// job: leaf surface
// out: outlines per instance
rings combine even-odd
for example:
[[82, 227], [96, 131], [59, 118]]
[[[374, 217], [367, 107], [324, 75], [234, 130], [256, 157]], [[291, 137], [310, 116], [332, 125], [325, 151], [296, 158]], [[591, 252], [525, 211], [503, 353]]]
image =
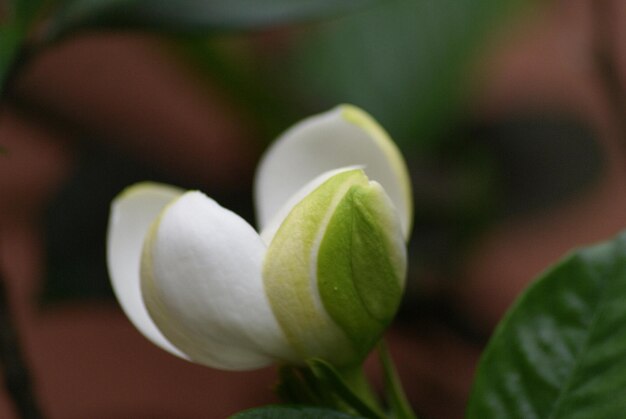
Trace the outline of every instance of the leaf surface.
[[581, 419], [622, 417], [626, 411], [626, 332], [626, 234], [622, 234], [612, 241], [576, 251], [539, 278], [518, 300], [498, 327], [481, 359], [467, 414], [467, 418], [520, 418]]

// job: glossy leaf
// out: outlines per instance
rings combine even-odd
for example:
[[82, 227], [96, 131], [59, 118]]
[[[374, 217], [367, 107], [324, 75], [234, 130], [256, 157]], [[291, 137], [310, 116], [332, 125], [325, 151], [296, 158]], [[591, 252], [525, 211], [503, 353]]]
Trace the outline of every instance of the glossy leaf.
[[467, 417], [472, 419], [487, 418], [550, 418], [555, 419], [612, 418], [623, 417], [626, 405], [626, 328], [626, 232], [612, 241], [574, 252], [536, 281], [519, 299], [503, 320], [492, 338], [481, 360], [470, 401]]
[[358, 416], [354, 416], [334, 410], [314, 407], [302, 406], [266, 406], [249, 410], [233, 415], [230, 419], [323, 419], [351, 419], [358, 418]]
[[501, 20], [510, 13], [519, 0], [389, 0], [356, 14], [324, 24], [305, 34], [291, 60], [291, 67], [294, 71], [293, 86], [306, 100], [324, 107], [334, 103], [348, 102], [368, 110], [390, 133], [392, 138], [402, 145], [422, 143], [430, 139], [433, 133], [449, 125], [450, 117], [457, 109], [462, 94], [461, 85], [468, 80], [462, 76], [468, 71], [468, 59], [486, 35], [502, 24]]
[[318, 18], [346, 12], [357, 7], [364, 6], [377, 0], [180, 0], [176, 1], [160, 0], [75, 0], [69, 2], [62, 10], [54, 23], [56, 32], [63, 32], [70, 28], [89, 26], [121, 27], [141, 27], [157, 30], [181, 32], [201, 32], [225, 30], [235, 30], [265, 27]]

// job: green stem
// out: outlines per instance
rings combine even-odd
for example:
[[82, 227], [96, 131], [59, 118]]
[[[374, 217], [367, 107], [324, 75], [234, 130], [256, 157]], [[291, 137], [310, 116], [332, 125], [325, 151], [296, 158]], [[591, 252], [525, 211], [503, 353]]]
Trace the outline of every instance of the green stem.
[[329, 363], [320, 359], [314, 358], [307, 361], [307, 365], [302, 367], [284, 366], [280, 368], [280, 380], [276, 389], [277, 393], [285, 403], [324, 407], [371, 419], [384, 419], [388, 417], [382, 409], [376, 396], [369, 385], [361, 365], [350, 368], [343, 368], [339, 370]]
[[366, 376], [362, 365], [357, 365], [359, 366], [339, 370], [340, 375], [350, 390], [365, 404], [373, 411], [380, 415], [381, 417], [385, 417], [378, 398], [372, 388]]
[[393, 362], [385, 343], [382, 339], [378, 346], [378, 351], [381, 364], [383, 368], [385, 383], [385, 388], [387, 400], [392, 413], [392, 417], [396, 419], [417, 419], [417, 416], [414, 412], [407, 398]]

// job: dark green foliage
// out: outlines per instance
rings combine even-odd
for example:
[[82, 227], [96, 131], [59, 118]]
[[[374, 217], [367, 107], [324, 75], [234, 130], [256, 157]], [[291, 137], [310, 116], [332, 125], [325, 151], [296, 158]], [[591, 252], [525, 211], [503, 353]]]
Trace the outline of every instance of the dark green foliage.
[[523, 294], [498, 327], [481, 360], [469, 406], [467, 418], [518, 418], [587, 419], [623, 417], [626, 410], [626, 400], [623, 396], [626, 386], [626, 253], [626, 233], [612, 241], [574, 252], [540, 278]]
[[158, 31], [189, 33], [202, 33], [231, 30], [253, 29], [313, 19], [340, 13], [374, 2], [374, 0], [180, 0], [176, 1], [166, 0], [76, 0], [68, 2], [58, 15], [54, 23], [54, 32], [63, 33], [70, 29], [81, 27], [117, 27], [140, 28]]

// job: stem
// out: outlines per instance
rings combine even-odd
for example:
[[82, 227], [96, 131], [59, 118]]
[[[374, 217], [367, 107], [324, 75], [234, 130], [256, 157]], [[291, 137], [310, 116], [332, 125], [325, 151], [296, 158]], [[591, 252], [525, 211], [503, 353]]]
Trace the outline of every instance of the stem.
[[375, 394], [369, 385], [361, 365], [339, 370], [329, 363], [320, 359], [313, 358], [307, 361], [307, 366], [301, 367], [285, 366], [281, 368], [280, 381], [276, 389], [278, 394], [284, 402], [306, 405], [327, 407], [353, 415], [374, 419], [383, 419], [387, 418]]
[[6, 281], [6, 277], [0, 271], [0, 363], [4, 366], [5, 384], [8, 392], [20, 417], [24, 419], [38, 419], [43, 417], [40, 410], [39, 405], [34, 394], [28, 366], [22, 354], [16, 326], [11, 315]]
[[362, 365], [357, 366], [352, 368], [339, 370], [339, 372], [345, 383], [355, 395], [371, 409], [384, 417], [379, 401], [366, 376]]
[[412, 408], [407, 398], [385, 342], [381, 340], [378, 346], [378, 351], [385, 378], [385, 387], [387, 399], [391, 409], [394, 418], [399, 419], [418, 419]]

